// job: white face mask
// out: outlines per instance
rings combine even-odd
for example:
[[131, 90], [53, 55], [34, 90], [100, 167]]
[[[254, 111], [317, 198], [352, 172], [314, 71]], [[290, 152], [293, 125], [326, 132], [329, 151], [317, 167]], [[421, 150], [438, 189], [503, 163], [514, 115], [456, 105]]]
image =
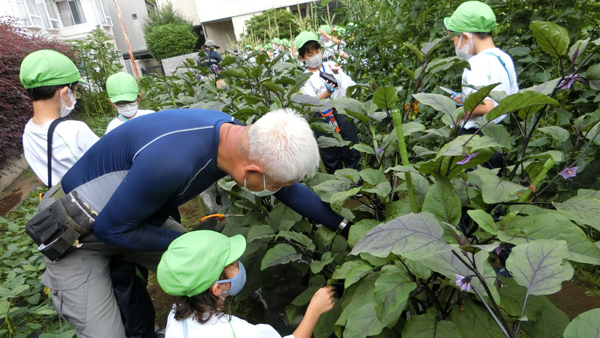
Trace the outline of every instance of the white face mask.
[[455, 52], [458, 58], [468, 61], [473, 55], [469, 54], [470, 50], [474, 50], [472, 39], [472, 35], [470, 33], [466, 33], [469, 34], [469, 42], [465, 44], [465, 45], [461, 50], [460, 46], [462, 42], [462, 39], [463, 35], [460, 36], [459, 41], [456, 47], [455, 48]]
[[129, 103], [122, 107], [118, 107], [118, 105], [116, 108], [119, 114], [127, 118], [130, 118], [136, 115], [138, 110], [138, 103], [136, 102], [134, 103]]
[[311, 58], [306, 60], [305, 62], [308, 67], [313, 68], [318, 68], [322, 63], [322, 52], [320, 51], [319, 53]]
[[69, 88], [68, 87], [67, 97], [71, 102], [71, 106], [67, 106], [67, 105], [66, 101], [62, 98], [62, 94], [60, 97], [61, 103], [60, 113], [60, 117], [65, 117], [70, 114], [70, 112], [74, 109], [76, 101], [76, 100], [71, 89]]
[[242, 189], [256, 196], [261, 197], [266, 197], [274, 194], [278, 192], [281, 188], [280, 188], [275, 191], [268, 190], [266, 186], [266, 177], [263, 173], [263, 190], [259, 191], [252, 191], [247, 188], [246, 183], [246, 177], [244, 180], [244, 185]]

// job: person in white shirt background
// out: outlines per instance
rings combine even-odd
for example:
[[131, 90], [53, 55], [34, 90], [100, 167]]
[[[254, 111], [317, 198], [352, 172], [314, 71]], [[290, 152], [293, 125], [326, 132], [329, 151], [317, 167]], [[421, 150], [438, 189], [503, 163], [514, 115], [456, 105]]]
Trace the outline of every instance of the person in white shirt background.
[[[246, 248], [246, 240], [241, 234], [229, 237], [217, 232], [208, 230], [200, 230], [184, 234], [172, 242], [162, 257], [157, 269], [157, 279], [162, 289], [168, 294], [176, 297], [176, 302], [169, 315], [165, 333], [167, 338], [217, 337], [222, 338], [281, 338], [280, 334], [268, 324], [254, 325], [231, 314], [226, 302], [228, 296], [234, 296], [242, 290], [246, 281], [246, 270], [239, 260]], [[334, 307], [334, 293], [331, 286], [319, 289], [311, 299], [304, 317], [294, 332], [285, 338], [311, 338], [318, 318]]]
[[[466, 96], [476, 91], [473, 87], [480, 87], [500, 82], [492, 91], [504, 92], [508, 95], [514, 94], [519, 91], [513, 60], [508, 54], [494, 45], [492, 33], [496, 25], [496, 17], [491, 7], [483, 2], [475, 1], [468, 1], [461, 4], [450, 17], [444, 18], [444, 23], [448, 33], [460, 32], [461, 34], [452, 38], [455, 48], [456, 55], [460, 58], [469, 62], [471, 69], [464, 69], [462, 77], [462, 95], [457, 95], [454, 99], [457, 104], [461, 104]], [[484, 121], [483, 116], [493, 109], [499, 103], [487, 96], [482, 104], [478, 105], [472, 112], [466, 112], [462, 119], [463, 123], [463, 133], [474, 133], [478, 128], [477, 123]], [[500, 123], [507, 115], [494, 119], [493, 123]]]
[[105, 135], [117, 127], [130, 120], [137, 117], [149, 114], [155, 112], [152, 110], [142, 110], [138, 109], [140, 98], [138, 84], [134, 77], [125, 72], [120, 72], [108, 77], [106, 85], [109, 97], [109, 101], [113, 107], [117, 110], [118, 116], [108, 124]]
[[[294, 41], [298, 54], [298, 59], [306, 64], [306, 72], [314, 73], [302, 87], [303, 94], [317, 97], [321, 99], [333, 99], [346, 95], [347, 89], [357, 84], [343, 71], [341, 66], [332, 61], [323, 62], [322, 55], [322, 47], [316, 34], [303, 30]], [[360, 170], [360, 153], [349, 146], [340, 147], [319, 148], [321, 158], [328, 173], [333, 174], [337, 169], [348, 168]], [[320, 117], [335, 128], [335, 132], [340, 133], [343, 140], [349, 141], [353, 144], [359, 144], [356, 126], [351, 118], [338, 113], [333, 108], [323, 112], [315, 113], [314, 117]], [[335, 79], [337, 86], [324, 79], [324, 75]], [[314, 133], [317, 138], [321, 136], [332, 136], [329, 134], [318, 131]]]

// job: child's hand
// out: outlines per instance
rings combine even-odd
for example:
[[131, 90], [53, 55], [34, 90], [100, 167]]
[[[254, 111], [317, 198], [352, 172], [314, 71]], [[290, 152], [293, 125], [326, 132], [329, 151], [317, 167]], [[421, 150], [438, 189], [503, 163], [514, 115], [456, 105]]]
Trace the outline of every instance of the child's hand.
[[340, 71], [338, 70], [341, 70], [342, 66], [340, 66], [336, 64], [337, 65], [333, 65], [329, 68], [336, 74]]
[[332, 286], [330, 286], [319, 289], [312, 298], [308, 307], [307, 311], [314, 311], [318, 316], [329, 311], [334, 308], [334, 292]]
[[453, 99], [457, 105], [462, 105], [463, 103], [462, 96], [463, 98], [462, 94], [456, 94], [453, 98]]

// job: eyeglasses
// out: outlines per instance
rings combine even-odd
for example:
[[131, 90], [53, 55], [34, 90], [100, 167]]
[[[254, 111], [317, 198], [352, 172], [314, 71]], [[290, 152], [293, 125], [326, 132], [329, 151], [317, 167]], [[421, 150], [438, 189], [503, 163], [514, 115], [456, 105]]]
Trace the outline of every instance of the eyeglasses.
[[137, 101], [128, 102], [126, 101], [122, 101], [114, 103], [117, 107], [122, 107], [120, 108], [127, 106], [127, 105], [134, 106], [137, 104]]

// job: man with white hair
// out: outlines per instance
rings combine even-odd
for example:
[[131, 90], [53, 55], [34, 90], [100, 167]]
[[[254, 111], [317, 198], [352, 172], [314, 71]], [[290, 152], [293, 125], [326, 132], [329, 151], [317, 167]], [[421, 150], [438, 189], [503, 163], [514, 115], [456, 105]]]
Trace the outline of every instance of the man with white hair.
[[291, 110], [280, 110], [268, 113], [251, 126], [246, 126], [223, 112], [195, 109], [163, 111], [130, 121], [99, 140], [72, 168], [64, 177], [61, 183], [46, 194], [41, 204], [49, 205], [66, 193], [76, 192], [81, 201], [98, 213], [91, 233], [79, 239], [80, 246], [58, 261], [46, 260], [46, 271], [41, 281], [53, 291], [53, 306], [76, 328], [78, 337], [126, 337], [111, 289], [107, 263], [112, 255], [121, 254], [155, 272], [161, 256], [171, 242], [186, 230], [168, 216], [171, 211], [196, 196], [221, 178], [229, 174], [238, 185], [261, 197], [272, 194], [295, 211], [336, 231], [348, 234], [347, 221], [330, 209], [314, 192], [297, 182], [305, 177], [314, 175], [319, 165], [319, 150], [312, 131], [303, 117]]

